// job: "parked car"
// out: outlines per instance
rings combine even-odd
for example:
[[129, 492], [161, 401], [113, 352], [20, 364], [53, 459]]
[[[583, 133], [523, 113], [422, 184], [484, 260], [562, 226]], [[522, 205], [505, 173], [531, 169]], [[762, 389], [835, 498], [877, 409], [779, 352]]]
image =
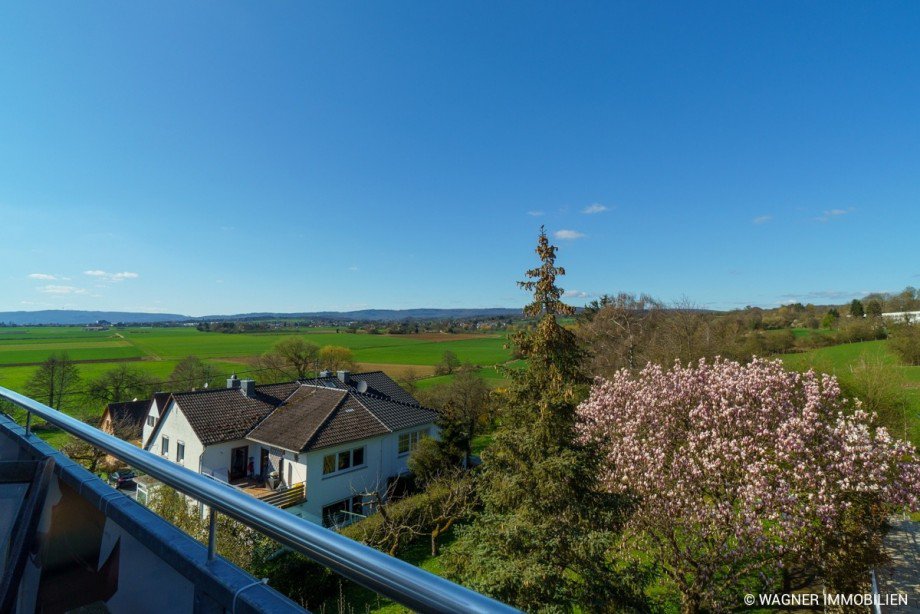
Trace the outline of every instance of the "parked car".
[[136, 487], [135, 479], [136, 475], [133, 471], [126, 469], [120, 470], [110, 474], [109, 481], [114, 485], [116, 489], [129, 488]]

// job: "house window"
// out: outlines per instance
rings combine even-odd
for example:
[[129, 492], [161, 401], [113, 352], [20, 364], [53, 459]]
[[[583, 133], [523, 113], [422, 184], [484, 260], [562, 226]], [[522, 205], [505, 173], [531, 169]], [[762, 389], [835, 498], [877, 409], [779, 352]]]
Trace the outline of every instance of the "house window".
[[169, 439], [166, 435], [161, 438], [161, 454], [164, 456], [168, 456], [169, 452]]
[[184, 461], [185, 451], [185, 444], [181, 441], [177, 441], [176, 460], [178, 463], [182, 463]]
[[363, 466], [365, 457], [365, 448], [361, 447], [323, 456], [323, 474], [327, 475], [346, 470]]
[[398, 441], [398, 455], [404, 455], [414, 451], [417, 446], [418, 442], [428, 436], [427, 428], [422, 430], [400, 434]]
[[323, 475], [334, 473], [336, 469], [336, 455], [334, 454], [324, 456], [323, 465]]
[[323, 523], [325, 527], [334, 526], [342, 527], [358, 519], [351, 514], [362, 514], [363, 504], [362, 506], [363, 498], [360, 496], [356, 496], [349, 499], [344, 499], [323, 507], [322, 512]]
[[323, 507], [322, 510], [323, 525], [327, 527], [333, 525], [338, 521], [337, 517], [343, 512], [349, 511], [350, 499], [346, 499]]
[[156, 419], [153, 415], [148, 415], [147, 418], [147, 425], [152, 427], [155, 426], [156, 420]]

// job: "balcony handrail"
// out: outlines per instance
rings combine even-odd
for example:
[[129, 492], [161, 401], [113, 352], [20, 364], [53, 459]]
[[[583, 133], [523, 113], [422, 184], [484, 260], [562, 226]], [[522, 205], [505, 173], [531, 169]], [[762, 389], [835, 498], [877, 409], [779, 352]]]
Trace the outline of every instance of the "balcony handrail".
[[27, 426], [33, 413], [50, 423], [212, 508], [251, 527], [354, 582], [419, 612], [478, 612], [485, 613], [518, 612], [513, 608], [459, 585], [260, 501], [217, 480], [204, 476], [117, 438], [21, 394], [0, 386], [0, 397], [28, 411]]

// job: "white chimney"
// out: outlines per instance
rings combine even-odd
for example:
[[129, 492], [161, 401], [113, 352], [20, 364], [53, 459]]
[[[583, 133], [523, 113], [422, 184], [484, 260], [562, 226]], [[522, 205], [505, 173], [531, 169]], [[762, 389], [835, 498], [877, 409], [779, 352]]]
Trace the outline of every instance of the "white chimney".
[[242, 393], [246, 396], [250, 398], [254, 396], [255, 392], [255, 381], [252, 379], [245, 379], [240, 381], [240, 388]]

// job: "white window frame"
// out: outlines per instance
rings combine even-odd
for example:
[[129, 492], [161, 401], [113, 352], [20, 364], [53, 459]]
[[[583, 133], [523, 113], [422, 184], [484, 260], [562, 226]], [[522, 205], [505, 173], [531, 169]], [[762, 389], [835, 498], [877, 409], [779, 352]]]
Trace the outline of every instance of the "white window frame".
[[[176, 453], [176, 462], [184, 465], [185, 451], [185, 442], [181, 440], [177, 440]], [[181, 449], [181, 458], [180, 455], [180, 447]]]
[[[417, 448], [419, 441], [429, 436], [429, 432], [427, 428], [405, 433], [401, 433], [398, 438], [397, 445], [398, 456], [401, 457], [409, 455]], [[407, 449], [404, 451], [401, 450], [402, 446], [403, 437], [407, 438]]]
[[170, 440], [168, 436], [162, 434], [161, 439], [161, 455], [168, 457], [169, 453], [169, 444]]
[[[367, 467], [367, 455], [366, 446], [358, 446], [358, 447], [332, 452], [323, 456], [322, 464], [323, 472], [323, 478], [329, 477], [349, 472], [355, 470]], [[347, 453], [349, 460], [349, 467], [339, 469], [339, 455]], [[359, 465], [354, 465], [354, 453], [358, 450], [363, 450], [363, 462]], [[325, 472], [326, 466], [326, 461], [329, 457], [333, 457], [333, 470], [329, 472]]]

